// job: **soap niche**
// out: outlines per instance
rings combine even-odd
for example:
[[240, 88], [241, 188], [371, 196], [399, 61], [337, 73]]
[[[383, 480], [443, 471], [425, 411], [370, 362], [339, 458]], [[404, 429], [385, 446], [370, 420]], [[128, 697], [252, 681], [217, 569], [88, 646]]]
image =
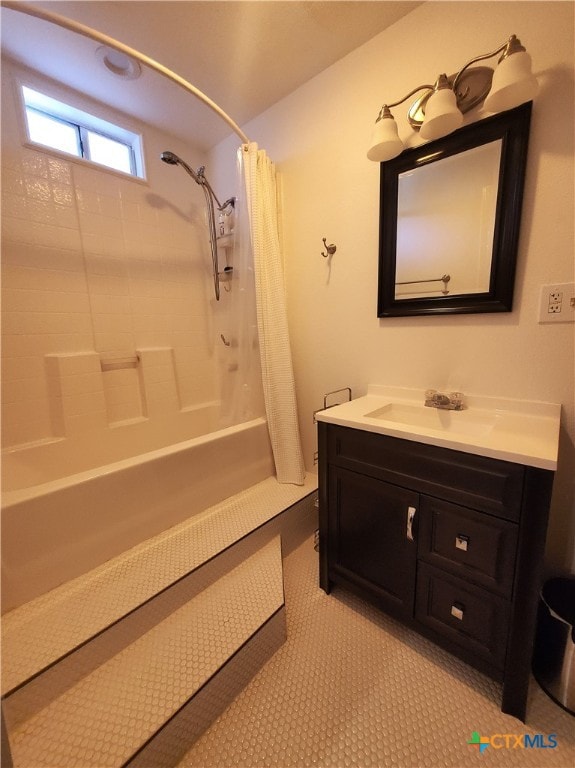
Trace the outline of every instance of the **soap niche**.
[[108, 425], [115, 426], [141, 420], [147, 417], [145, 400], [142, 383], [139, 355], [134, 355], [122, 357], [105, 357], [101, 355], [101, 364], [103, 388], [106, 406]]

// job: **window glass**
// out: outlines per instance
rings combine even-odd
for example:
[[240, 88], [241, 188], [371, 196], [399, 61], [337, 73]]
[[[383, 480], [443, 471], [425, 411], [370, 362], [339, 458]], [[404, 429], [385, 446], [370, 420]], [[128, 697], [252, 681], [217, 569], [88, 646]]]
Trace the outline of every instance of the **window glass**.
[[133, 176], [144, 178], [141, 138], [138, 134], [41, 93], [26, 86], [22, 86], [29, 141], [58, 150]]
[[91, 131], [87, 131], [88, 154], [90, 159], [94, 162], [96, 162], [126, 173], [132, 173], [132, 152], [130, 147], [117, 141]]
[[26, 112], [30, 139], [33, 141], [76, 156], [81, 156], [79, 140], [79, 134], [77, 126], [72, 125], [56, 118], [54, 118], [30, 108], [26, 108]]

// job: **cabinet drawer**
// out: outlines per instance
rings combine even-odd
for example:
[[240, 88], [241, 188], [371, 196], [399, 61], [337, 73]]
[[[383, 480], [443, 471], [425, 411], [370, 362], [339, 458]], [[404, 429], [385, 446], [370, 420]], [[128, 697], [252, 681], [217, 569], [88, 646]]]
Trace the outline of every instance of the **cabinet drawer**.
[[518, 529], [516, 524], [484, 513], [480, 513], [429, 497], [421, 497], [418, 542], [418, 557], [433, 565], [507, 597], [511, 597], [513, 583]]
[[418, 567], [416, 599], [416, 619], [450, 641], [483, 659], [499, 669], [503, 668], [505, 659], [509, 609], [508, 603], [502, 598], [431, 567], [421, 562]]
[[328, 425], [328, 462], [433, 496], [442, 498], [514, 521], [518, 521], [522, 502], [524, 467], [520, 465], [416, 442], [345, 427]]

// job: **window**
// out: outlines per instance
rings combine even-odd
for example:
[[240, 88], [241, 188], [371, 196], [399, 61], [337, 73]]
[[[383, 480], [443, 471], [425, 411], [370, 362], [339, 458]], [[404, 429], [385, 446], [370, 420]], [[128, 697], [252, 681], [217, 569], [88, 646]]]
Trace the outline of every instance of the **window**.
[[140, 135], [63, 103], [23, 85], [22, 90], [24, 101], [27, 129], [30, 141], [140, 178], [144, 178]]

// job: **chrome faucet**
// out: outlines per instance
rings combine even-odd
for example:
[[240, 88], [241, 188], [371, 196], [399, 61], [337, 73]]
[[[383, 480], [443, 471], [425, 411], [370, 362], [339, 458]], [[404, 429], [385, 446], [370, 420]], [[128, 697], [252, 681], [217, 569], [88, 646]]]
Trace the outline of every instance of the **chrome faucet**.
[[459, 392], [455, 392], [448, 394], [443, 393], [430, 389], [425, 392], [425, 406], [448, 410], [460, 410], [464, 409], [463, 394]]

